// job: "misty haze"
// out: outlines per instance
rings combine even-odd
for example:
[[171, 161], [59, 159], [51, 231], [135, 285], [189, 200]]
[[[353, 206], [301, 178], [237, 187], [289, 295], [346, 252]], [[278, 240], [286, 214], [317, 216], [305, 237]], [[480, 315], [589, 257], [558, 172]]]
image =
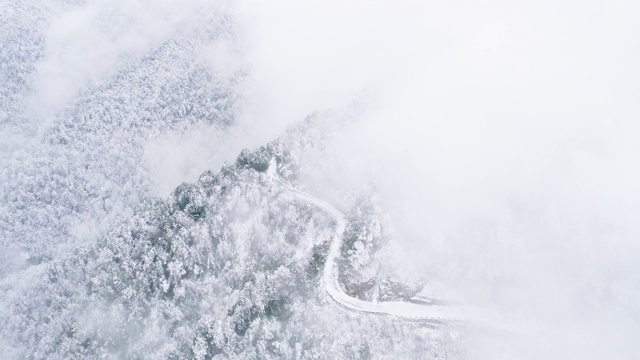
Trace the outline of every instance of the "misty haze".
[[640, 337], [640, 65], [640, 1], [443, 1], [71, 0], [0, 0], [0, 359], [635, 359]]

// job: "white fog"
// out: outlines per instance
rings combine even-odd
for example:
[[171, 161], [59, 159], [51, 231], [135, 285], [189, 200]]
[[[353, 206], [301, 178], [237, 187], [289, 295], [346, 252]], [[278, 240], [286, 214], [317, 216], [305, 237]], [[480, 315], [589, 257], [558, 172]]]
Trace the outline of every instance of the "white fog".
[[639, 118], [640, 74], [640, 5], [630, 1], [209, 1], [50, 0], [45, 2], [0, 0], [0, 245], [0, 357], [12, 359], [123, 358], [219, 358], [634, 359], [640, 327], [640, 227], [635, 219], [640, 209]]

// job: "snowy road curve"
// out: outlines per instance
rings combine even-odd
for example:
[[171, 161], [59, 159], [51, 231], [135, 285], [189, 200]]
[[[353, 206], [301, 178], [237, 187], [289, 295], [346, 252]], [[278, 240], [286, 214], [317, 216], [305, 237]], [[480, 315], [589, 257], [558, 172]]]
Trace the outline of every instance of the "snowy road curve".
[[479, 309], [470, 306], [448, 305], [426, 305], [401, 301], [376, 302], [364, 301], [348, 295], [343, 288], [339, 281], [339, 273], [337, 260], [340, 255], [340, 250], [342, 243], [342, 235], [346, 226], [345, 215], [329, 203], [293, 187], [280, 179], [277, 175], [272, 173], [277, 181], [285, 187], [288, 192], [305, 201], [321, 209], [336, 220], [336, 228], [325, 264], [323, 272], [323, 283], [327, 293], [337, 304], [347, 309], [358, 312], [398, 317], [406, 319], [417, 320], [433, 323], [465, 323], [512, 331], [512, 326], [497, 318], [489, 316]]

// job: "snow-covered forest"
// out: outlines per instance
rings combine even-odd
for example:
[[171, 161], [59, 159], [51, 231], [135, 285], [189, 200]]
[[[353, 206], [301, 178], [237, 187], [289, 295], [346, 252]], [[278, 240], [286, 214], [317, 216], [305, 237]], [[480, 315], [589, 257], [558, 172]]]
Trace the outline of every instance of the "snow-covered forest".
[[0, 359], [381, 359], [446, 359], [633, 358], [640, 329], [640, 228], [636, 219], [640, 204], [638, 97], [640, 93], [639, 6], [631, 2], [437, 2], [186, 1], [0, 0]]

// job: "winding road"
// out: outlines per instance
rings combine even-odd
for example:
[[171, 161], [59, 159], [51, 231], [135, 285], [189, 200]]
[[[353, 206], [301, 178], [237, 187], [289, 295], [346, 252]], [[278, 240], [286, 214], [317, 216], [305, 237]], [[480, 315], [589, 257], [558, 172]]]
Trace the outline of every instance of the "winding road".
[[323, 282], [327, 293], [331, 299], [344, 308], [357, 312], [398, 317], [413, 320], [419, 320], [435, 324], [442, 324], [463, 323], [512, 332], [514, 330], [512, 325], [475, 307], [461, 305], [429, 305], [400, 301], [372, 302], [359, 299], [351, 296], [346, 293], [339, 281], [339, 272], [337, 260], [340, 255], [340, 250], [342, 243], [342, 235], [346, 227], [345, 215], [328, 202], [295, 188], [281, 179], [275, 171], [275, 166], [269, 166], [274, 171], [268, 171], [273, 179], [281, 184], [288, 192], [301, 199], [318, 207], [335, 219], [336, 223], [336, 228], [325, 264], [323, 272]]

